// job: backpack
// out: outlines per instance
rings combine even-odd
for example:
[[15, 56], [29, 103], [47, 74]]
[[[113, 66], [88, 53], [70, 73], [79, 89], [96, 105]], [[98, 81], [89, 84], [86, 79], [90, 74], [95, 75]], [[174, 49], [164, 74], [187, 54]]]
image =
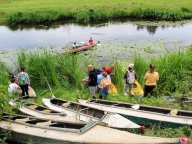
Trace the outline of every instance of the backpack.
[[129, 84], [134, 84], [135, 78], [135, 72], [133, 71], [131, 72], [127, 71], [127, 76], [126, 83]]
[[102, 74], [102, 71], [99, 69], [95, 69], [95, 70], [97, 73], [97, 75]]
[[107, 85], [103, 83], [103, 90], [104, 92], [108, 92], [109, 88], [108, 85]]
[[27, 78], [26, 73], [20, 73], [20, 74], [19, 78], [20, 77], [19, 81], [19, 85], [26, 85], [27, 83]]

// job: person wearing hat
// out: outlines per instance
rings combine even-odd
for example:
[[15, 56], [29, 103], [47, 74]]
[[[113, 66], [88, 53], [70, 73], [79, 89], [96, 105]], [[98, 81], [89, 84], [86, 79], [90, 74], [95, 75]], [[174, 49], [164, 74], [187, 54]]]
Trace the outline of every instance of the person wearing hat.
[[128, 69], [124, 75], [125, 84], [124, 85], [124, 95], [127, 96], [128, 95], [127, 92], [127, 88], [129, 92], [129, 95], [131, 95], [131, 89], [133, 88], [134, 84], [134, 83], [137, 78], [136, 72], [133, 70], [134, 64], [129, 64], [128, 67]]

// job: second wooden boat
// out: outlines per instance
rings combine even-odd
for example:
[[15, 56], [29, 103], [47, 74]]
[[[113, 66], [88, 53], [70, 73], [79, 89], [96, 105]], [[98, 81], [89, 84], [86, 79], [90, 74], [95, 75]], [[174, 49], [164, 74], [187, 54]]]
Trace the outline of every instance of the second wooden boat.
[[100, 121], [108, 125], [109, 127], [121, 129], [137, 133], [140, 132], [144, 132], [144, 127], [136, 124], [125, 118], [124, 117], [114, 113], [109, 113], [105, 111], [94, 108], [90, 108], [89, 106], [85, 106], [78, 103], [72, 102], [66, 100], [62, 100], [57, 98], [48, 99], [44, 98], [42, 100], [45, 105], [51, 109], [56, 111], [65, 113], [69, 116], [74, 118], [80, 121], [88, 122], [91, 121]]
[[94, 108], [101, 109], [105, 111], [111, 112], [115, 112], [138, 124], [141, 125], [149, 126], [156, 125], [163, 127], [170, 127], [174, 128], [184, 126], [188, 126], [192, 127], [192, 112], [190, 111], [177, 110], [173, 110], [165, 108], [149, 106], [141, 105], [136, 105], [127, 103], [111, 101], [103, 100], [88, 99], [90, 100], [78, 100], [81, 104]]

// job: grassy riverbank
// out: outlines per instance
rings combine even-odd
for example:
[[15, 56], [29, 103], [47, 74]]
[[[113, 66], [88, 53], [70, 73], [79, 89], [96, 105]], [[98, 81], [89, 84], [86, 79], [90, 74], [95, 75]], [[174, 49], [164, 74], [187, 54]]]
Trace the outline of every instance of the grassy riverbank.
[[72, 19], [80, 22], [97, 21], [104, 19], [108, 19], [125, 17], [142, 18], [147, 19], [145, 18], [150, 18], [162, 20], [179, 20], [192, 18], [192, 1], [188, 0], [178, 1], [167, 0], [169, 1], [162, 0], [164, 1], [149, 0], [147, 1], [139, 0], [131, 0], [127, 1], [125, 0], [119, 1], [115, 0], [107, 1], [95, 0], [91, 1], [85, 0], [77, 1], [79, 0], [71, 0], [65, 1], [59, 0], [55, 1], [47, 0], [49, 1], [39, 0], [29, 1], [31, 0], [26, 1], [22, 0], [18, 1], [14, 1], [10, 0], [11, 1], [0, 1], [0, 17], [1, 15], [0, 21], [5, 22], [10, 24], [25, 23], [49, 23], [55, 21], [65, 20], [68, 19]]
[[[20, 53], [18, 56], [17, 62], [15, 64], [18, 68], [21, 66], [25, 66], [26, 70], [29, 74], [31, 81], [31, 85], [35, 90], [37, 94], [37, 98], [28, 100], [28, 101], [37, 103], [42, 105], [42, 97], [50, 98], [52, 95], [47, 85], [45, 77], [51, 86], [53, 92], [56, 97], [73, 101], [76, 101], [78, 98], [83, 99], [89, 99], [89, 91], [86, 86], [85, 87], [81, 81], [83, 77], [87, 76], [87, 71], [86, 67], [89, 63], [93, 63], [94, 67], [98, 67], [98, 63], [93, 62], [90, 55], [84, 56], [81, 54], [77, 55], [65, 54], [55, 54], [54, 56], [48, 51], [44, 50], [44, 52], [40, 54], [38, 53], [30, 53], [28, 54], [24, 52]], [[127, 69], [127, 64], [122, 63], [115, 59], [114, 58], [115, 72], [115, 76], [117, 76], [113, 80], [117, 87], [119, 92], [117, 96], [110, 95], [108, 100], [142, 104], [165, 107], [175, 109], [192, 110], [192, 106], [189, 104], [184, 104], [179, 102], [171, 103], [165, 100], [160, 96], [167, 94], [172, 95], [179, 96], [183, 93], [190, 96], [191, 86], [191, 64], [192, 46], [185, 52], [176, 52], [154, 59], [154, 58], [147, 60], [136, 54], [133, 63], [135, 64], [135, 68], [134, 68], [138, 75], [139, 79], [138, 79], [142, 86], [144, 85], [143, 77], [148, 68], [149, 63], [153, 63], [155, 64], [160, 75], [160, 79], [158, 83], [158, 87], [156, 91], [159, 97], [155, 98], [154, 97], [141, 99], [136, 97], [127, 97], [123, 96], [122, 87], [122, 73]], [[9, 106], [8, 102], [13, 96], [8, 96], [7, 90], [8, 74], [5, 66], [1, 62], [1, 69], [5, 70], [1, 71], [0, 79], [1, 77], [0, 98], [0, 108], [4, 111], [12, 112], [17, 113], [16, 109]], [[187, 128], [171, 129], [170, 128], [164, 129], [155, 126], [151, 126], [151, 128], [147, 128], [145, 135], [164, 137], [179, 137], [182, 135], [186, 135], [186, 131], [191, 131]], [[192, 140], [192, 135], [190, 134], [187, 136]]]

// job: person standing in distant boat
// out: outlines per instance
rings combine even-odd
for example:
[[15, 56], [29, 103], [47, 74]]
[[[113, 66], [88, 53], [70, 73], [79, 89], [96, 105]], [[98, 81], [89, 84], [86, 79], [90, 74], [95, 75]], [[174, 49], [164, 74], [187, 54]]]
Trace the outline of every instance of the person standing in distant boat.
[[158, 72], [155, 72], [155, 65], [153, 64], [151, 64], [149, 65], [150, 69], [145, 75], [144, 79], [146, 80], [144, 90], [144, 97], [148, 95], [148, 94], [153, 95], [154, 95], [153, 89], [154, 90], [156, 86], [156, 81], [159, 80], [159, 76]]
[[88, 67], [87, 68], [90, 73], [89, 74], [89, 78], [88, 79], [84, 79], [81, 81], [86, 82], [89, 84], [90, 94], [92, 97], [93, 98], [97, 99], [96, 98], [96, 93], [97, 79], [97, 72], [93, 67], [92, 65], [88, 65]]
[[22, 96], [25, 96], [25, 92], [28, 97], [29, 95], [28, 90], [28, 86], [30, 86], [30, 80], [28, 75], [25, 71], [25, 68], [23, 67], [22, 66], [21, 71], [18, 75], [18, 81], [19, 85], [21, 88], [22, 92]]
[[73, 49], [78, 47], [78, 46], [75, 41], [71, 47], [73, 48]]
[[89, 40], [89, 44], [93, 44], [93, 39], [91, 37]]

